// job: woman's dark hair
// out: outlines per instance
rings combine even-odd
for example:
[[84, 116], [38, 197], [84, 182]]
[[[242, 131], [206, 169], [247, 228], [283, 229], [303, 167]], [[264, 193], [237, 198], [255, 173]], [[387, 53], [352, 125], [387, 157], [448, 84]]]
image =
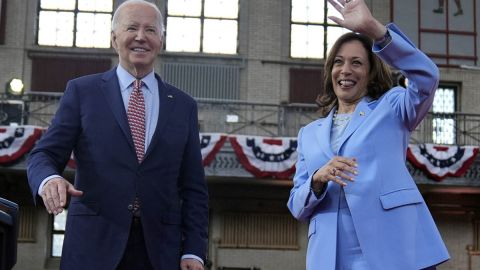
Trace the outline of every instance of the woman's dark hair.
[[366, 95], [374, 99], [377, 99], [392, 87], [392, 80], [390, 68], [378, 57], [372, 52], [373, 41], [365, 35], [349, 32], [338, 38], [327, 57], [324, 68], [324, 88], [323, 93], [319, 94], [316, 99], [316, 102], [320, 108], [319, 111], [322, 117], [326, 116], [330, 111], [338, 102], [337, 98], [334, 92], [332, 78], [332, 71], [335, 58], [343, 44], [357, 40], [362, 44], [367, 53], [370, 66], [367, 88], [367, 93]]

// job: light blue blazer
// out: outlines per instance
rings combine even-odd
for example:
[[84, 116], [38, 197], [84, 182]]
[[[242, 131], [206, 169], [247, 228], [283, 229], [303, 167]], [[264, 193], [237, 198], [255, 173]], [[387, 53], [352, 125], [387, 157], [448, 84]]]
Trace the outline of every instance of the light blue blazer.
[[363, 254], [372, 270], [415, 270], [438, 264], [449, 259], [449, 255], [430, 213], [417, 187], [406, 166], [406, 151], [411, 133], [427, 113], [432, 103], [439, 78], [439, 71], [435, 64], [413, 45], [393, 23], [387, 26], [393, 41], [382, 49], [374, 46], [373, 51], [388, 64], [401, 71], [409, 80], [408, 90], [397, 86], [390, 90], [377, 100], [366, 97], [359, 102], [343, 135], [338, 152], [334, 153], [330, 145], [330, 134], [333, 110], [324, 118], [314, 121], [301, 129], [298, 136], [298, 159], [294, 183], [287, 205], [294, 217], [302, 221], [309, 221], [307, 259], [307, 270], [335, 270], [338, 208], [340, 185], [329, 182], [324, 193], [317, 198], [310, 188], [312, 175], [336, 155], [357, 158], [359, 174], [344, 189], [346, 197]]

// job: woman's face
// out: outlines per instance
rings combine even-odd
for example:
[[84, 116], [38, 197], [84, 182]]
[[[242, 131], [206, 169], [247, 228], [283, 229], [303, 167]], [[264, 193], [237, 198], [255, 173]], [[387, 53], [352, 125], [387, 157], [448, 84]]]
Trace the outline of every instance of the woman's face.
[[367, 52], [360, 41], [356, 40], [352, 40], [345, 43], [341, 46], [336, 55], [333, 63], [332, 72], [332, 80], [334, 92], [340, 103], [346, 103], [350, 104], [359, 102], [362, 97], [366, 95], [369, 75], [370, 65]]

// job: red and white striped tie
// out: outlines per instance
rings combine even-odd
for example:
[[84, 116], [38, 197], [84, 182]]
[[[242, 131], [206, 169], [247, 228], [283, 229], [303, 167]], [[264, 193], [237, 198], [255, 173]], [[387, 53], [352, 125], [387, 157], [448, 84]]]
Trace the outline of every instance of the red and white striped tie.
[[127, 112], [127, 116], [136, 152], [138, 162], [141, 163], [143, 159], [145, 151], [145, 106], [144, 97], [141, 89], [143, 82], [137, 79], [133, 83], [133, 90], [130, 96]]

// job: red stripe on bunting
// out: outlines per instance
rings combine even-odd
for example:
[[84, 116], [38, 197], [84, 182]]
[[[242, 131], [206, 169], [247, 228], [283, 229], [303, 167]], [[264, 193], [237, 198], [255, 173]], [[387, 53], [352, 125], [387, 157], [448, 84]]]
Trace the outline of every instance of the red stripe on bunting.
[[[39, 128], [33, 128], [33, 133], [26, 138], [25, 137], [24, 141], [17, 151], [16, 151], [10, 155], [6, 154], [2, 155], [0, 155], [0, 164], [10, 163], [15, 161], [27, 153], [32, 149], [35, 144], [35, 143], [41, 136], [43, 132], [43, 130]], [[22, 138], [14, 138], [17, 140], [24, 139]], [[2, 132], [6, 132], [6, 130]]]
[[219, 141], [217, 142], [216, 143], [212, 150], [206, 155], [202, 162], [203, 164], [203, 166], [207, 166], [212, 162], [216, 155], [223, 146], [227, 138], [227, 136], [223, 135], [221, 135]]
[[[407, 157], [408, 161], [412, 163], [416, 167], [420, 169], [431, 178], [437, 182], [441, 181], [447, 177], [460, 177], [468, 170], [475, 160], [479, 152], [479, 147], [473, 147], [471, 156], [464, 160], [460, 167], [456, 170], [452, 170], [449, 168], [441, 171], [441, 174], [435, 173], [432, 168], [435, 168], [433, 164], [427, 164], [428, 161], [422, 161], [416, 157], [412, 150], [412, 146], [407, 147]], [[447, 146], [433, 146], [434, 149], [441, 152], [447, 151], [449, 147]], [[456, 145], [451, 147], [457, 147]]]

